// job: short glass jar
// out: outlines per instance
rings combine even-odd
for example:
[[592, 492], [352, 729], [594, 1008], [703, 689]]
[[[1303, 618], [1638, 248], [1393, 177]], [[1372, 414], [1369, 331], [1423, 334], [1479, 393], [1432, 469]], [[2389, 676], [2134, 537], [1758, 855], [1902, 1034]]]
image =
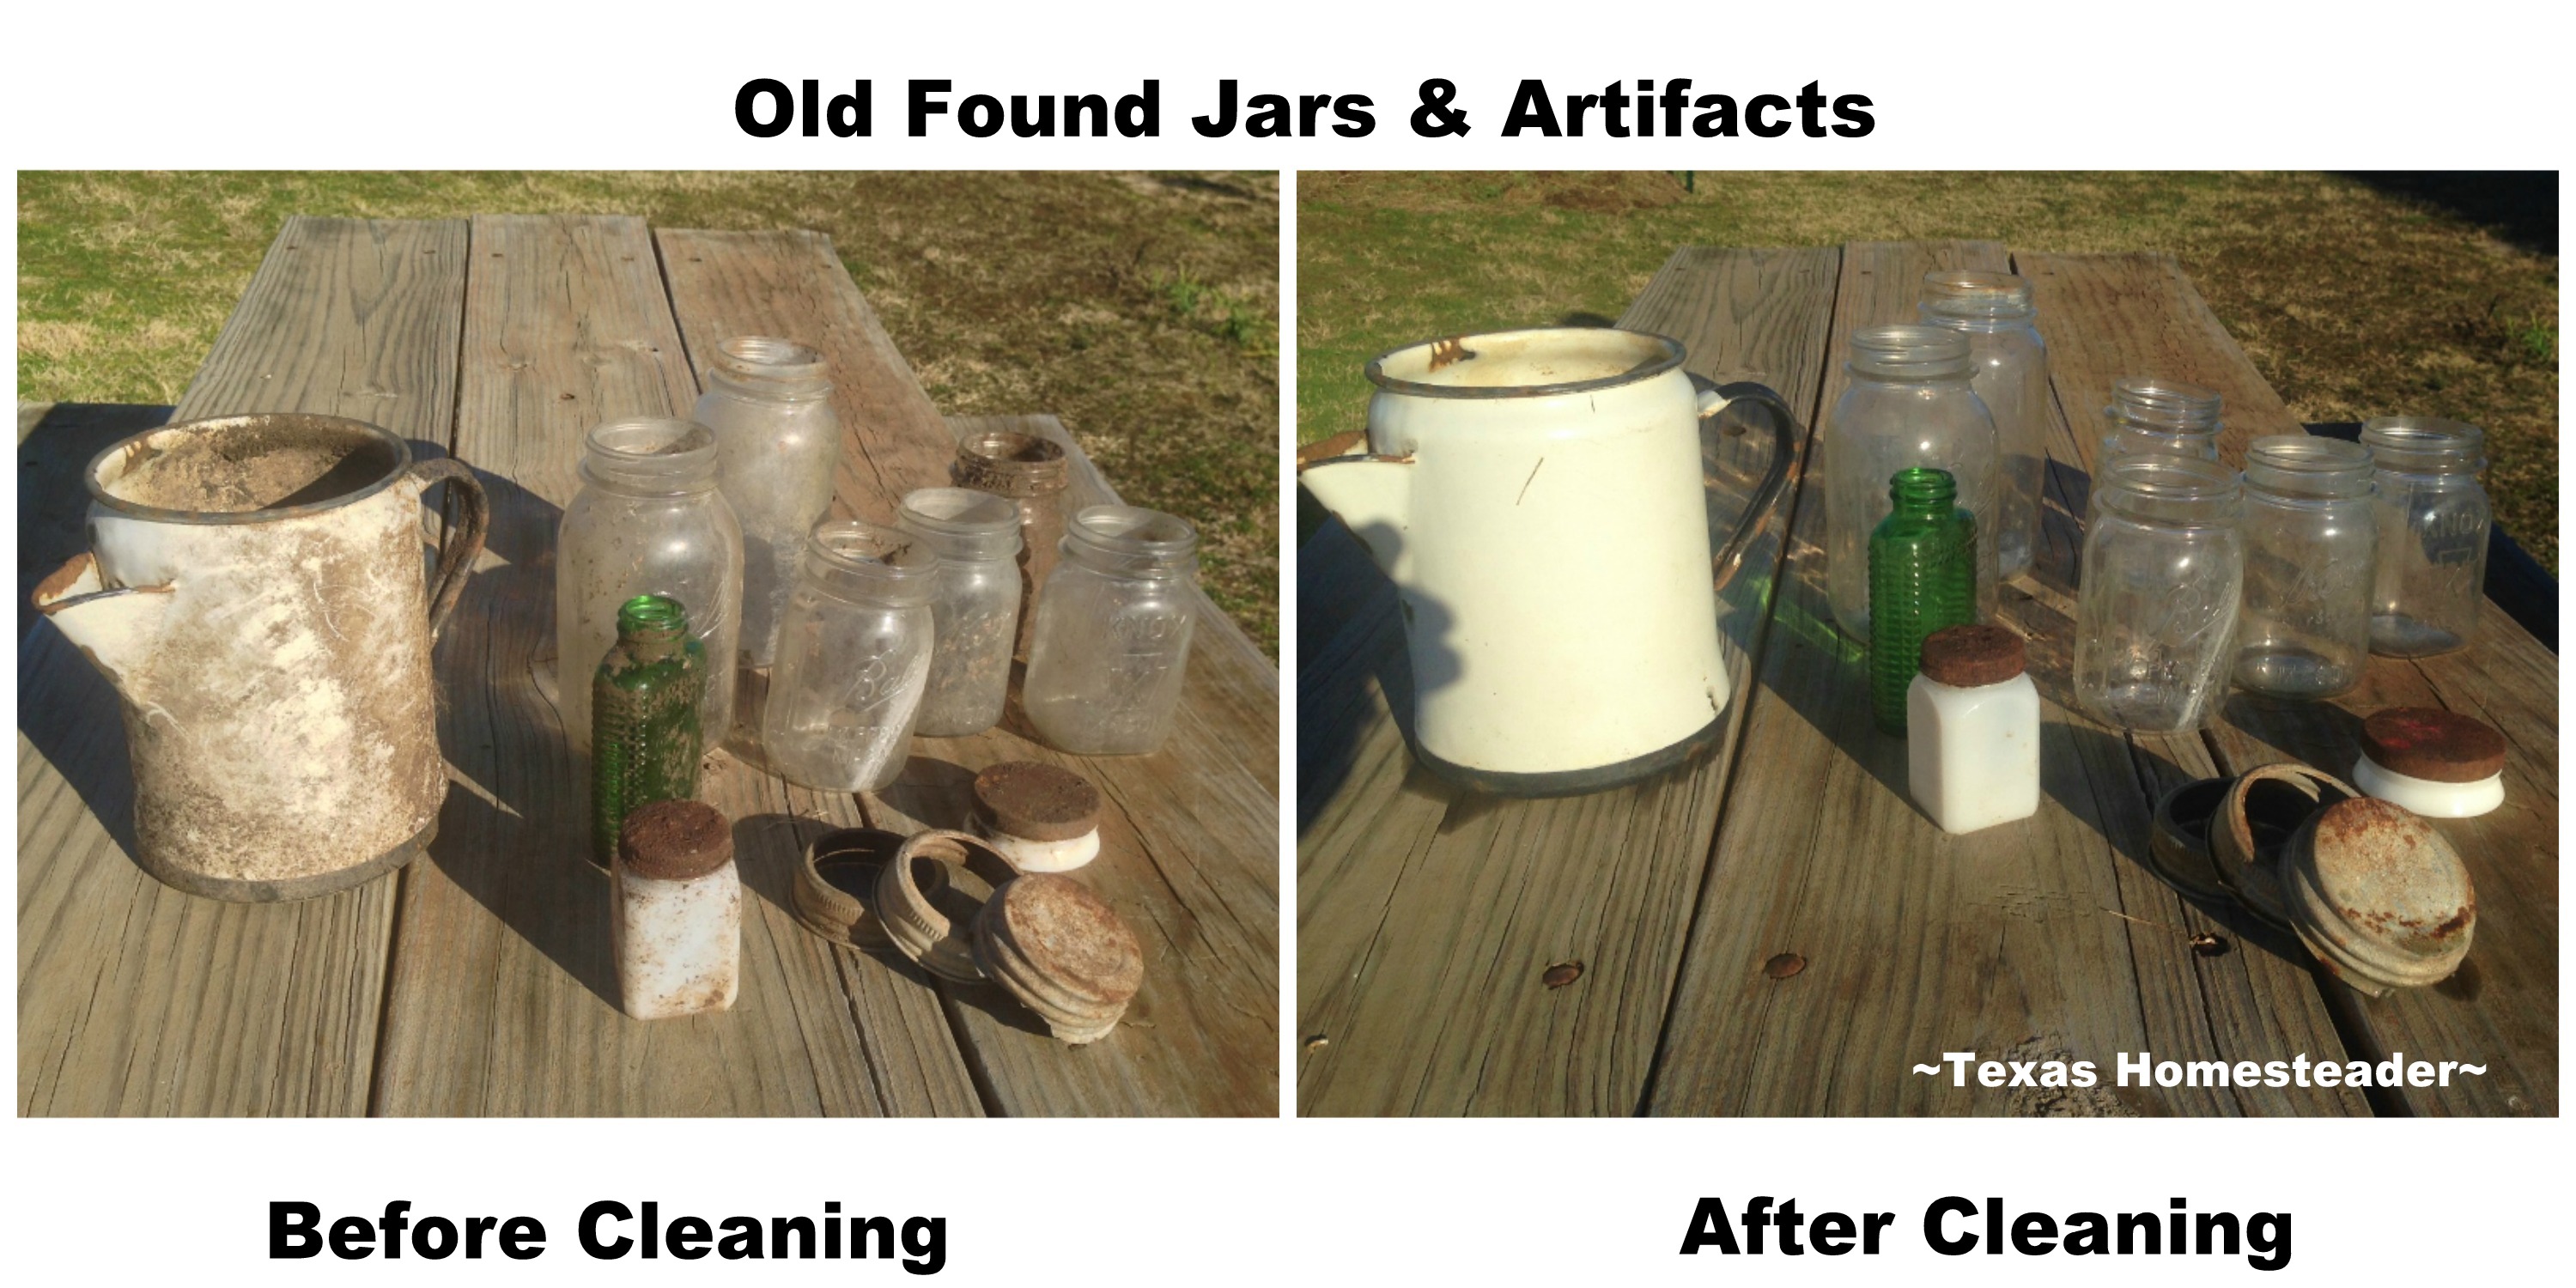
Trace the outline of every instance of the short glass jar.
[[2248, 448], [2244, 475], [2245, 566], [2233, 672], [2236, 684], [2261, 695], [2290, 699], [2317, 699], [2343, 693], [2360, 682], [2369, 651], [2369, 604], [2376, 548], [2371, 453], [2359, 444], [2301, 434], [2258, 437]]
[[1022, 520], [1022, 548], [1019, 557], [1022, 587], [1020, 615], [1014, 642], [1014, 656], [1026, 661], [1030, 656], [1038, 594], [1050, 577], [1065, 528], [1062, 496], [1070, 479], [1068, 458], [1061, 445], [1036, 435], [1006, 430], [975, 430], [961, 436], [951, 474], [955, 485], [1000, 496], [1015, 502]]
[[962, 488], [925, 488], [906, 494], [898, 511], [898, 526], [931, 549], [939, 562], [931, 605], [935, 625], [933, 656], [915, 732], [923, 736], [952, 737], [979, 733], [999, 722], [1006, 700], [1022, 594], [1017, 556], [1021, 548], [1021, 520], [1015, 505], [997, 496]]
[[1043, 589], [1023, 692], [1023, 707], [1033, 727], [1048, 744], [1062, 751], [1087, 755], [1146, 754], [1158, 749], [1170, 731], [1182, 690], [1195, 617], [1196, 534], [1191, 525], [1173, 516], [1146, 509], [1104, 504], [1083, 509], [1067, 524], [1057, 565]]
[[1976, 516], [1977, 613], [1980, 621], [1993, 617], [1997, 571], [1996, 542], [1988, 538], [1997, 521], [2000, 472], [1995, 420], [1971, 387], [1970, 349], [1966, 336], [1944, 327], [1890, 325], [1860, 328], [1851, 336], [1850, 383], [1833, 407], [1823, 433], [1826, 478], [1828, 583], [1834, 619], [1847, 634], [1864, 641], [1870, 639], [1868, 542], [1873, 531], [1891, 511], [1890, 479], [1912, 467], [1945, 470], [1956, 480], [1957, 505]]
[[1991, 538], [1996, 548], [1997, 575], [2006, 580], [2031, 568], [2036, 547], [2050, 400], [2047, 349], [2038, 330], [2031, 282], [2017, 275], [1979, 270], [1934, 270], [1925, 274], [1919, 320], [1965, 334], [1970, 346], [1971, 386], [1995, 421], [2000, 455], [2000, 487]]
[[877, 790], [901, 775], [930, 666], [934, 632], [930, 603], [936, 580], [937, 556], [909, 534], [855, 520], [822, 521], [812, 529], [782, 623], [762, 725], [761, 749], [771, 769], [800, 785], [822, 790]]
[[2105, 426], [2100, 459], [2133, 454], [2169, 455], [2219, 461], [2218, 437], [2222, 430], [2222, 395], [2212, 388], [2154, 376], [2133, 376], [2116, 381], [2104, 413]]
[[2138, 454], [2104, 461], [2093, 491], [2097, 513], [2088, 526], [2082, 553], [2073, 682], [2078, 704], [2109, 725], [2140, 731], [2172, 733], [2204, 724], [2225, 688], [2242, 588], [2244, 555], [2242, 487], [2237, 473], [2201, 459]]
[[2481, 602], [2493, 509], [2478, 476], [2484, 467], [2482, 430], [2474, 425], [2427, 417], [2383, 417], [2365, 423], [2359, 441], [2371, 451], [2376, 470], [2378, 551], [2371, 601], [2370, 645], [2373, 652], [2396, 657], [2430, 656], [2463, 648], [2474, 638]]
[[[721, 341], [707, 370], [708, 385], [692, 415], [715, 435], [720, 465], [720, 489], [741, 524], [744, 549], [740, 662], [757, 667], [772, 663], [779, 623], [808, 532], [830, 506], [839, 447], [839, 428], [821, 353], [812, 347], [776, 337], [746, 336]], [[728, 670], [735, 659], [713, 659]]]
[[733, 668], [741, 619], [742, 532], [731, 509], [718, 490], [718, 455], [714, 437], [706, 427], [689, 419], [639, 419], [606, 423], [589, 432], [579, 470], [582, 486], [565, 509], [557, 534], [557, 691], [568, 741], [577, 752], [589, 752], [592, 729], [590, 677], [616, 641], [619, 607], [639, 595], [663, 595], [680, 602], [708, 669], [700, 704], [700, 728], [710, 743], [720, 741], [730, 723], [735, 690]]

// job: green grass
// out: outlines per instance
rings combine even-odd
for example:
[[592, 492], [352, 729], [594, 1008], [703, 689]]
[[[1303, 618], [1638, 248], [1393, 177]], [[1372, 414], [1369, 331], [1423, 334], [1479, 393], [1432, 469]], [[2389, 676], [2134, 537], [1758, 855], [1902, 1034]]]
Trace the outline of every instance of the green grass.
[[2313, 174], [1825, 173], [1300, 173], [1298, 184], [1298, 442], [1361, 426], [1368, 394], [1361, 367], [1378, 352], [1434, 335], [1517, 326], [1605, 322], [1619, 315], [1677, 245], [1770, 246], [1934, 238], [1996, 238], [2019, 250], [2056, 252], [2162, 251], [2174, 254], [2232, 335], [2301, 421], [2353, 421], [2398, 412], [2451, 416], [2486, 428], [2499, 521], [2554, 572], [2557, 565], [2557, 259], [2437, 205], [2357, 178]]
[[1203, 578], [1213, 598], [1275, 657], [1278, 626], [1278, 200], [1275, 174], [983, 173], [26, 173], [19, 175], [19, 398], [36, 401], [173, 403], [187, 385], [284, 218], [291, 214], [433, 219], [479, 213], [597, 212], [638, 214], [656, 226], [731, 229], [806, 227], [827, 233], [940, 410], [950, 415], [1055, 412], [1128, 500], [1191, 518], [1203, 532]]

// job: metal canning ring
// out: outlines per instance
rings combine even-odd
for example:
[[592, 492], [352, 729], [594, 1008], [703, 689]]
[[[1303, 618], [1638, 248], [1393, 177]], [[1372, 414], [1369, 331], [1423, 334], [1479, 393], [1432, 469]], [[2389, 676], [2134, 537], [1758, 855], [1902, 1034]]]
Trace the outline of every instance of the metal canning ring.
[[862, 949], [890, 948], [894, 942], [867, 903], [882, 872], [904, 843], [901, 834], [874, 828], [847, 828], [824, 833], [805, 848], [794, 885], [795, 915], [806, 930], [835, 943]]
[[970, 983], [986, 978], [973, 956], [971, 926], [976, 911], [999, 889], [1018, 874], [990, 845], [967, 833], [933, 828], [909, 837], [883, 867], [876, 886], [876, 907], [886, 932], [898, 950], [936, 976], [953, 982]]

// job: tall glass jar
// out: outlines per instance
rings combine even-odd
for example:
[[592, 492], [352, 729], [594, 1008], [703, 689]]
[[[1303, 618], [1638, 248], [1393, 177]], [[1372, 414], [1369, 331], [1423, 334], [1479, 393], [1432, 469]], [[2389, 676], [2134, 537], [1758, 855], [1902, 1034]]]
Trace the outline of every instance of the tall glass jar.
[[[1890, 511], [1889, 480], [1909, 467], [1946, 470], [1956, 480], [1958, 505], [1974, 514], [1979, 534], [1993, 531], [1997, 521], [2000, 475], [1995, 420], [1971, 387], [1970, 348], [1966, 336], [1946, 328], [1915, 325], [1863, 327], [1853, 333], [1848, 387], [1835, 403], [1825, 427], [1828, 583], [1834, 618], [1845, 632], [1862, 641], [1870, 639], [1868, 540]], [[1994, 541], [1977, 542], [1977, 605], [1979, 621], [1993, 617], [1997, 567]]]
[[1974, 623], [1975, 546], [1984, 539], [1970, 514], [1955, 505], [1955, 482], [1944, 470], [1918, 468], [1901, 471], [1890, 481], [1891, 513], [1875, 530], [1869, 546], [1872, 608], [1870, 666], [1874, 719], [1883, 733], [1904, 734], [1910, 688], [1919, 670], [1923, 640], [1940, 629]]
[[2360, 442], [2371, 450], [2376, 468], [2378, 553], [2371, 607], [2371, 651], [2398, 657], [2428, 656], [2463, 648], [2473, 639], [2480, 610], [2492, 509], [2478, 476], [2485, 466], [2479, 426], [2427, 417], [2385, 417], [2365, 423]]
[[688, 638], [685, 609], [673, 598], [645, 594], [625, 602], [617, 612], [618, 641], [601, 662], [592, 680], [593, 860], [605, 867], [612, 861], [622, 825], [633, 811], [650, 802], [689, 799], [695, 795], [703, 745], [697, 709], [707, 678], [707, 661]]
[[2203, 725], [2224, 689], [2239, 608], [2244, 562], [2241, 485], [2237, 473], [2196, 458], [2133, 454], [2104, 462], [2093, 490], [2098, 513], [2088, 525], [2082, 554], [2073, 681], [2078, 703], [2107, 724], [2141, 731], [2173, 732]]
[[770, 767], [795, 783], [820, 790], [876, 790], [891, 784], [902, 773], [930, 666], [934, 629], [930, 605], [938, 560], [927, 545], [904, 533], [853, 519], [814, 525], [784, 616], [763, 720], [762, 749]]
[[2050, 400], [2047, 349], [2036, 326], [2032, 284], [2021, 276], [1978, 270], [1935, 270], [1924, 275], [1921, 321], [1961, 332], [1970, 342], [1971, 385], [1996, 422], [2000, 456], [2000, 486], [1995, 527], [1980, 536], [1995, 543], [1997, 576], [2008, 579], [2029, 569], [2035, 557]]
[[2219, 461], [2218, 438], [2221, 431], [2222, 396], [2214, 388], [2153, 376], [2131, 376], [2116, 382], [2104, 414], [2101, 460], [2128, 454], [2158, 454]]
[[997, 496], [962, 488], [927, 488], [908, 493], [900, 505], [898, 524], [938, 557], [936, 584], [931, 603], [935, 626], [933, 655], [916, 731], [923, 736], [948, 737], [979, 733], [999, 722], [1006, 700], [1021, 597], [1017, 556], [1021, 548], [1021, 518], [1013, 504]]
[[808, 531], [824, 514], [832, 498], [840, 430], [830, 399], [832, 388], [819, 350], [790, 340], [750, 335], [722, 341], [707, 372], [708, 387], [696, 404], [694, 418], [715, 433], [720, 463], [720, 489], [741, 524], [744, 548], [741, 643], [744, 664], [766, 667], [773, 660], [779, 624]]
[[2233, 671], [2236, 683], [2255, 693], [2290, 699], [2315, 699], [2341, 694], [2360, 682], [2369, 650], [2369, 605], [2376, 548], [2371, 452], [2358, 444], [2300, 434], [2258, 437], [2247, 450], [2244, 476], [2245, 568]]
[[1058, 542], [1064, 531], [1062, 496], [1069, 482], [1069, 462], [1061, 446], [1042, 437], [1012, 430], [973, 431], [961, 437], [951, 479], [959, 487], [990, 493], [1013, 501], [1019, 509], [1023, 530], [1020, 556], [1022, 592], [1013, 656], [1029, 659], [1039, 590], [1048, 582], [1058, 556]]
[[1152, 753], [1167, 737], [1181, 693], [1194, 622], [1192, 589], [1196, 578], [1196, 533], [1189, 524], [1166, 513], [1105, 504], [1084, 508], [1067, 525], [1058, 562], [1043, 591], [1023, 692], [1024, 711], [1043, 740], [1060, 750], [1087, 756]]
[[557, 536], [557, 686], [568, 742], [587, 754], [593, 730], [589, 678], [616, 640], [619, 607], [640, 594], [667, 595], [682, 606], [708, 669], [700, 704], [700, 729], [717, 740], [730, 723], [734, 694], [732, 668], [722, 660], [736, 657], [742, 587], [742, 534], [732, 510], [717, 490], [718, 460], [714, 437], [706, 427], [688, 419], [641, 419], [606, 423], [589, 432], [579, 470], [583, 485], [563, 513]]

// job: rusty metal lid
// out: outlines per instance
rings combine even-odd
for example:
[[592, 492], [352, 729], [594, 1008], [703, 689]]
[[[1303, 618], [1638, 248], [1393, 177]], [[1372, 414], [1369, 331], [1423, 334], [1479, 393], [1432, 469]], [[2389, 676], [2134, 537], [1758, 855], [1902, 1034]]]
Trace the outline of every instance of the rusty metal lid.
[[685, 880], [707, 875], [731, 861], [733, 854], [730, 825], [720, 810], [693, 800], [667, 800], [647, 803], [630, 812], [619, 829], [618, 855], [621, 865], [632, 875], [661, 880]]
[[2394, 773], [2434, 782], [2455, 783], [2477, 782], [2502, 772], [2507, 746], [2500, 732], [2484, 722], [2440, 708], [2424, 707], [2398, 707], [2381, 710], [2364, 720], [2361, 737], [2364, 752], [2375, 765]]
[[1033, 841], [1064, 841], [1076, 839], [1097, 829], [1101, 802], [1097, 789], [1080, 775], [1056, 766], [1032, 761], [1006, 761], [986, 768], [973, 779], [973, 797], [981, 818], [1006, 835]]
[[2214, 873], [2238, 901], [2265, 920], [2282, 927], [2290, 924], [2279, 882], [2280, 857], [2292, 836], [2321, 806], [2361, 795], [2344, 781], [2304, 765], [2286, 762], [2255, 767], [2233, 781], [2222, 799], [2210, 829], [2210, 851]]
[[933, 829], [909, 837], [879, 872], [875, 908], [894, 947], [935, 975], [954, 982], [972, 982], [985, 977], [975, 961], [972, 944], [973, 918], [994, 893], [1017, 875], [1005, 859], [984, 841], [963, 832]]
[[2369, 797], [2336, 802], [2317, 812], [2303, 825], [2284, 855], [2283, 887], [2296, 931], [2320, 961], [2345, 982], [2374, 997], [2390, 988], [2429, 985], [2451, 976], [2470, 949], [2477, 911], [2470, 876], [2458, 853], [2438, 831], [2400, 806]]
[[2157, 803], [2149, 845], [2150, 866], [2164, 881], [2185, 893], [2211, 899], [2226, 899], [2230, 892], [2218, 881], [2210, 851], [2211, 825], [2233, 780], [2225, 778], [2205, 778], [2182, 784], [2165, 793]]
[[1943, 628], [1926, 637], [1920, 650], [1920, 672], [1940, 685], [1965, 688], [2001, 683], [2023, 674], [2026, 666], [2025, 644], [2019, 635], [2003, 626], [1970, 624]]
[[865, 950], [893, 945], [881, 921], [867, 905], [884, 866], [898, 853], [905, 838], [897, 833], [875, 828], [848, 828], [826, 832], [805, 848], [796, 876], [793, 895], [796, 918], [811, 932], [833, 942]]
[[975, 922], [974, 953], [982, 971], [1046, 1021], [1054, 1036], [1073, 1044], [1089, 1043], [1111, 1033], [1142, 984], [1144, 965], [1140, 942], [1107, 903], [1075, 879], [1055, 874], [1031, 873], [1015, 879], [983, 907]]

